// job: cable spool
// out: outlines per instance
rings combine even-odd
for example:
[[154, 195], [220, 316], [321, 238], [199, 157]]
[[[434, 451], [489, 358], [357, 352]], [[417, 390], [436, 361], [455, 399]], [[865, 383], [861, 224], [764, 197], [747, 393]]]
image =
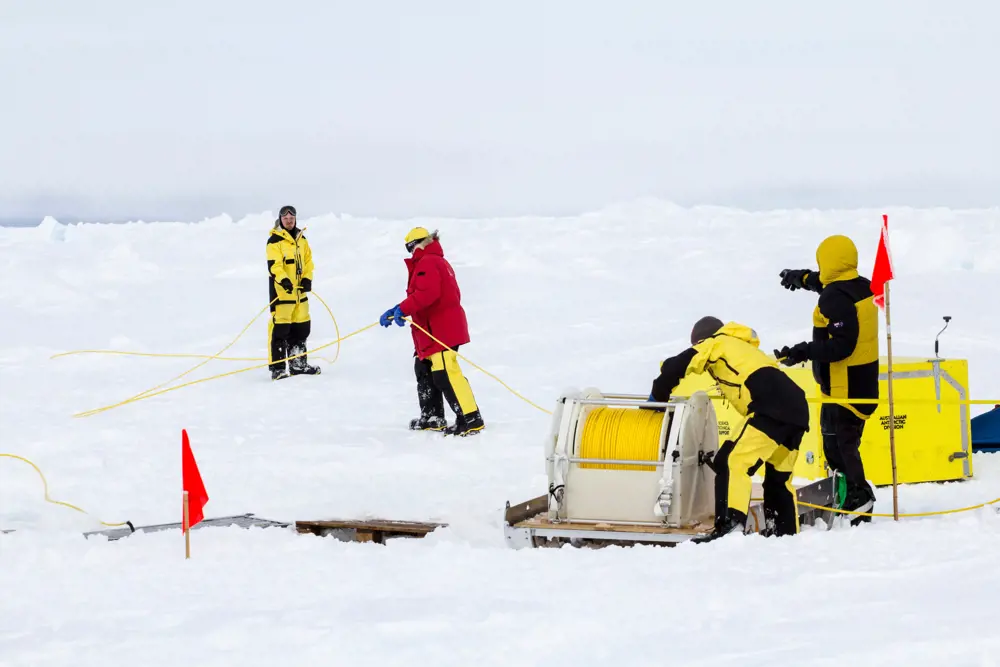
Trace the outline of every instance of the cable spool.
[[[660, 437], [665, 413], [660, 411], [628, 408], [615, 408], [600, 406], [588, 412], [584, 423], [580, 446], [580, 459], [610, 459], [644, 461], [658, 461], [660, 454]], [[657, 468], [653, 466], [614, 464], [581, 464], [579, 468], [590, 469], [647, 471], [655, 472]]]

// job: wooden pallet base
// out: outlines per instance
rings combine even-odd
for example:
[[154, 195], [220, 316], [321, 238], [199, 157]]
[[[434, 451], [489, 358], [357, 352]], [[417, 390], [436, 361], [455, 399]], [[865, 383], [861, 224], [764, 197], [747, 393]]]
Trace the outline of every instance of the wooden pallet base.
[[536, 516], [504, 527], [508, 545], [515, 548], [528, 547], [556, 547], [568, 544], [598, 548], [613, 545], [672, 545], [711, 533], [713, 526], [711, 522], [684, 528], [675, 528], [659, 525], [645, 525], [610, 523], [553, 522], [542, 516]]
[[[706, 521], [693, 527], [673, 528], [657, 524], [635, 524], [604, 522], [551, 521], [547, 516], [548, 496], [543, 495], [515, 505], [508, 504], [505, 513], [504, 531], [507, 544], [513, 548], [558, 547], [566, 544], [596, 548], [612, 545], [652, 544], [670, 546], [711, 533], [714, 521]], [[825, 506], [832, 504], [832, 480], [825, 478], [799, 487], [796, 492], [799, 501]], [[801, 525], [814, 525], [818, 518], [828, 519], [830, 513], [799, 506], [799, 518]], [[752, 501], [751, 506], [751, 532], [758, 532], [762, 526], [762, 508], [759, 501]], [[753, 495], [759, 497], [763, 493], [758, 484], [754, 486]]]
[[295, 526], [298, 533], [322, 536], [333, 536], [340, 541], [384, 543], [389, 538], [422, 538], [439, 527], [447, 527], [447, 524], [428, 522], [420, 522], [385, 520], [332, 520], [296, 521]]

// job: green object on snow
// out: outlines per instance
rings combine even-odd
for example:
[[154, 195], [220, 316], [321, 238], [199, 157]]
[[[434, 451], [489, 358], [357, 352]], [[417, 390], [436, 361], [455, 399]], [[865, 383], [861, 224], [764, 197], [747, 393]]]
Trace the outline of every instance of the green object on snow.
[[834, 498], [833, 507], [838, 509], [842, 508], [846, 499], [847, 488], [846, 479], [843, 473], [837, 471], [833, 471], [834, 481]]

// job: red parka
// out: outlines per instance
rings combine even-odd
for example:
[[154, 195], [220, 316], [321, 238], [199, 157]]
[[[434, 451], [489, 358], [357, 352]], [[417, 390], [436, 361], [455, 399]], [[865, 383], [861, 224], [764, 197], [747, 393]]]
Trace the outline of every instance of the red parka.
[[[411, 317], [414, 322], [452, 349], [470, 341], [466, 314], [461, 304], [461, 295], [453, 268], [445, 258], [439, 241], [434, 241], [424, 248], [415, 250], [412, 257], [404, 259], [408, 269], [409, 275], [406, 299], [399, 304], [404, 315]], [[415, 326], [410, 326], [417, 356], [422, 360], [445, 349]]]

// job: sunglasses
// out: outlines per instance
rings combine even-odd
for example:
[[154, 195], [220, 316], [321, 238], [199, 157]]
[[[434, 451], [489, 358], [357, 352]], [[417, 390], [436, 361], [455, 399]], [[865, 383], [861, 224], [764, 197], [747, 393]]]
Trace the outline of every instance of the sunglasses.
[[409, 254], [412, 254], [418, 245], [423, 242], [426, 238], [416, 239], [405, 244], [405, 248]]

